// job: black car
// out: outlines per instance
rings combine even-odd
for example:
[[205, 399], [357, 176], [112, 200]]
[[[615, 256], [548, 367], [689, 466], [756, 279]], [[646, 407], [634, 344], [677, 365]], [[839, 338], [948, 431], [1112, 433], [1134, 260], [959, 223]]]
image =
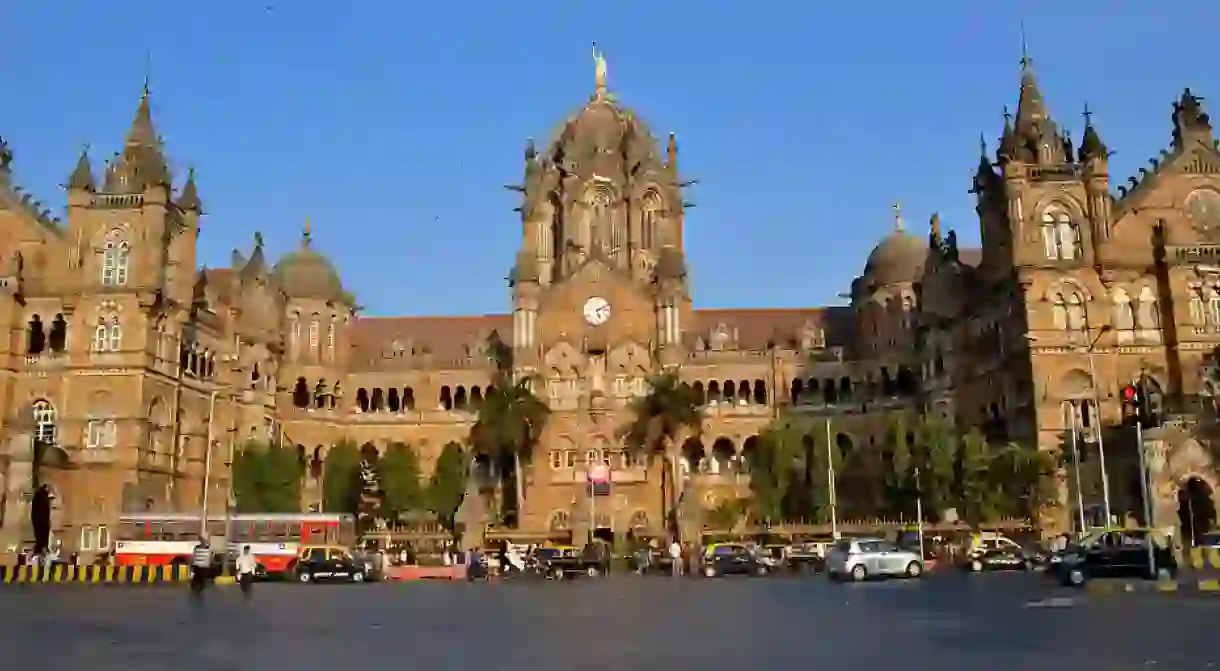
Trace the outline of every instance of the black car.
[[[1171, 578], [1177, 574], [1177, 562], [1170, 548], [1144, 530], [1110, 530], [1086, 538], [1058, 556], [1050, 565], [1053, 575], [1065, 585], [1080, 586], [1092, 578], [1125, 578], [1154, 579]], [[1155, 562], [1155, 566], [1150, 564], [1150, 559]]]
[[969, 571], [977, 573], [987, 571], [1009, 571], [1014, 570], [1029, 571], [1034, 569], [1036, 564], [1034, 556], [1020, 548], [1002, 547], [993, 547], [989, 548], [980, 548], [970, 551], [961, 566]]
[[370, 577], [368, 567], [364, 562], [358, 561], [345, 551], [337, 548], [309, 548], [303, 552], [295, 567], [296, 579], [303, 584], [332, 581], [358, 583], [365, 582]]
[[702, 559], [701, 566], [701, 572], [704, 577], [711, 578], [728, 575], [739, 575], [762, 576], [768, 575], [771, 571], [771, 566], [745, 545], [734, 543], [721, 543], [708, 547]]
[[587, 548], [583, 551], [575, 548], [562, 547], [564, 548], [540, 548], [536, 550], [534, 558], [540, 572], [550, 579], [559, 580], [577, 576], [598, 577], [605, 572], [606, 560], [596, 552]]

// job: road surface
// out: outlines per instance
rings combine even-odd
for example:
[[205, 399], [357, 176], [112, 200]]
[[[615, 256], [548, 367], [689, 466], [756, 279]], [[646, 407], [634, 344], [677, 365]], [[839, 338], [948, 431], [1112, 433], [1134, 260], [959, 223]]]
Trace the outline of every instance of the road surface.
[[983, 669], [998, 671], [1010, 669], [1220, 669], [1220, 649], [1214, 638], [1220, 615], [1220, 599], [1152, 594], [1089, 596], [1051, 587], [1036, 575], [965, 576], [953, 574], [912, 581], [839, 586], [818, 578], [730, 579], [716, 580], [614, 577], [599, 581], [475, 584], [261, 585], [247, 604], [233, 588], [213, 588], [200, 608], [193, 607], [185, 589], [168, 587], [5, 587], [0, 593], [0, 662], [13, 668], [102, 669], [195, 671], [213, 669], [367, 671], [391, 668], [481, 669], [544, 671], [555, 669], [774, 670], [822, 668]]

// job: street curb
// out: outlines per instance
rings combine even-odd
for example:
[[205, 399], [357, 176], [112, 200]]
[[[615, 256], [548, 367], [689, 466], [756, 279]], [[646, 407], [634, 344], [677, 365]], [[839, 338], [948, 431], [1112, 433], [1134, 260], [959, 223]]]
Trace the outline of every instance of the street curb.
[[1091, 594], [1100, 595], [1123, 593], [1146, 593], [1150, 592], [1159, 593], [1220, 593], [1220, 580], [1215, 579], [1193, 580], [1138, 581], [1112, 580], [1090, 580], [1085, 586], [1085, 591]]

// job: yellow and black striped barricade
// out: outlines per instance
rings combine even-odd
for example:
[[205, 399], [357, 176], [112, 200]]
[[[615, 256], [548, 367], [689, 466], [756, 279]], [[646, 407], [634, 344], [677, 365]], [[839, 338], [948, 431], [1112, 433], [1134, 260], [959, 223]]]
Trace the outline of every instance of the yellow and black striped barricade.
[[1195, 547], [1189, 549], [1186, 555], [1186, 566], [1192, 575], [1190, 582], [1197, 591], [1220, 592], [1220, 548], [1210, 547], [1203, 548]]
[[76, 566], [56, 565], [51, 567], [35, 566], [0, 566], [0, 584], [65, 584], [69, 583], [90, 584], [160, 584], [190, 581], [190, 568], [184, 565], [164, 566]]

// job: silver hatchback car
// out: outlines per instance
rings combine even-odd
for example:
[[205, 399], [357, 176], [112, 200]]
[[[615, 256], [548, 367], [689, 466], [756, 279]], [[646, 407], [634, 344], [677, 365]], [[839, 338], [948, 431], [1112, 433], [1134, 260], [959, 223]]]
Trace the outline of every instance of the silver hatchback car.
[[875, 577], [895, 577], [918, 578], [923, 575], [924, 563], [917, 553], [901, 549], [892, 542], [879, 538], [843, 539], [836, 543], [827, 555], [826, 568], [828, 576], [833, 579], [847, 579], [859, 581]]

